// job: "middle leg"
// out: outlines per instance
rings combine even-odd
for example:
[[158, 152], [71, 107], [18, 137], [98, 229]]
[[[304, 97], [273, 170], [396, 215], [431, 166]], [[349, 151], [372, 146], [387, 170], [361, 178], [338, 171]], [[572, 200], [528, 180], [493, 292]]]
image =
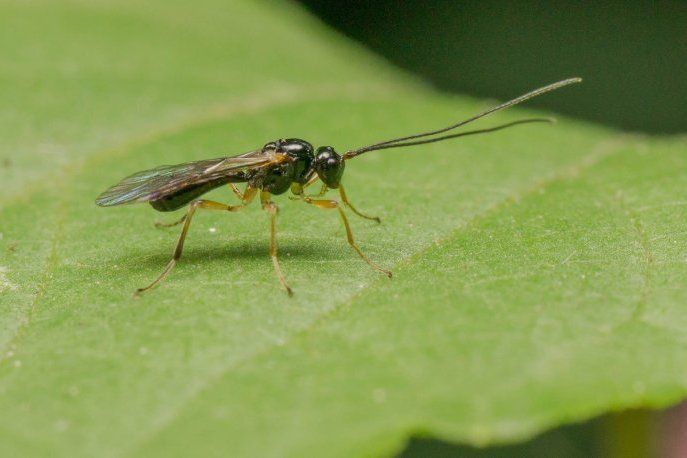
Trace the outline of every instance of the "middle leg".
[[276, 236], [276, 219], [278, 208], [274, 202], [270, 198], [270, 193], [262, 190], [260, 198], [261, 198], [262, 208], [268, 212], [270, 216], [270, 242], [269, 251], [277, 277], [289, 296], [293, 296], [293, 292], [287, 283], [280, 267], [277, 254], [278, 250]]

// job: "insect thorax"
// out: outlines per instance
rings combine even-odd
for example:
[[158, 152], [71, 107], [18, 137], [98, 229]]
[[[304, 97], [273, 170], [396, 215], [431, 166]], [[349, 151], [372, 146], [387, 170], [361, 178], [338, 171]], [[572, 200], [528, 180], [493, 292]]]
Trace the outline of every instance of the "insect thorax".
[[308, 142], [301, 139], [294, 138], [279, 140], [266, 144], [262, 150], [275, 150], [280, 153], [290, 156], [293, 160], [290, 162], [285, 162], [269, 166], [255, 176], [251, 181], [251, 185], [262, 188], [275, 195], [281, 194], [289, 190], [292, 183], [303, 184], [312, 176], [312, 165], [314, 157], [314, 150], [312, 145]]
[[344, 171], [345, 164], [343, 158], [330, 146], [319, 147], [315, 153], [312, 144], [301, 139], [294, 138], [275, 141], [268, 143], [263, 147], [263, 151], [271, 151], [289, 156], [293, 160], [271, 165], [256, 172], [249, 181], [252, 187], [261, 188], [275, 195], [281, 194], [291, 189], [297, 194], [302, 192], [303, 187], [309, 180], [317, 175], [327, 187], [334, 189], [338, 187]]

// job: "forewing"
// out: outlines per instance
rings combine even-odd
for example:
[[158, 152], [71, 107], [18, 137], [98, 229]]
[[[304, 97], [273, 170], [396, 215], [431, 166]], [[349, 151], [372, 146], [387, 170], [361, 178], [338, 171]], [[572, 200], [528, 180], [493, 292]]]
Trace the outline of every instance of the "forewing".
[[96, 199], [96, 203], [101, 206], [112, 206], [130, 203], [156, 200], [191, 185], [199, 184], [229, 175], [245, 169], [266, 165], [280, 160], [279, 156], [272, 153], [258, 150], [237, 156], [212, 159], [173, 165], [166, 165], [136, 173], [124, 179], [104, 192]]

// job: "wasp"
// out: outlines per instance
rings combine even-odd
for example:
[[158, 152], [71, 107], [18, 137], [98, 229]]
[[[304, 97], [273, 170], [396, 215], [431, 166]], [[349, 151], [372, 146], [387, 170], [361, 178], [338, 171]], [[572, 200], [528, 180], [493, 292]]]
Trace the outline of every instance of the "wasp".
[[[347, 151], [341, 155], [331, 146], [321, 146], [315, 149], [311, 143], [298, 138], [281, 139], [267, 143], [261, 148], [239, 155], [159, 167], [133, 174], [103, 192], [96, 200], [97, 205], [106, 207], [138, 202], [148, 202], [156, 211], [167, 212], [187, 207], [185, 215], [171, 224], [155, 224], [159, 227], [170, 227], [183, 224], [172, 258], [158, 277], [150, 284], [136, 291], [136, 296], [155, 287], [168, 276], [181, 257], [185, 241], [196, 210], [212, 210], [226, 212], [236, 212], [246, 207], [259, 195], [261, 206], [269, 216], [270, 237], [269, 252], [278, 280], [289, 295], [293, 293], [282, 272], [278, 259], [276, 224], [278, 208], [272, 197], [291, 191], [293, 198], [318, 208], [338, 212], [344, 226], [348, 243], [359, 256], [374, 269], [391, 278], [392, 273], [376, 264], [365, 255], [355, 241], [344, 207], [360, 217], [380, 223], [380, 219], [361, 212], [349, 201], [342, 180], [347, 161], [371, 151], [412, 146], [442, 141], [465, 136], [492, 132], [521, 124], [539, 122], [552, 122], [551, 118], [529, 118], [487, 128], [458, 132], [450, 132], [495, 112], [571, 84], [581, 82], [581, 78], [569, 78], [537, 89], [444, 128], [384, 141]], [[223, 185], [229, 185], [241, 203], [236, 206], [199, 198], [204, 194]], [[322, 185], [320, 193], [306, 196], [305, 189], [319, 181]], [[328, 190], [337, 190], [341, 201], [323, 198]], [[246, 183], [243, 192], [237, 187], [237, 183]]]

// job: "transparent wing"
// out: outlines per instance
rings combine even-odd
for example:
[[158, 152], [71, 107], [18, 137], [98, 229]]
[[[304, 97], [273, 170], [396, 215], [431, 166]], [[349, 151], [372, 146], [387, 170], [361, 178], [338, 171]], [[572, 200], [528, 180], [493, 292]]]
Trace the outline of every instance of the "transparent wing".
[[96, 200], [96, 204], [102, 206], [112, 206], [136, 202], [153, 201], [191, 185], [196, 185], [224, 177], [229, 177], [246, 169], [283, 161], [283, 156], [270, 151], [257, 150], [237, 156], [212, 159], [173, 165], [166, 165], [143, 171], [131, 175], [105, 191]]

